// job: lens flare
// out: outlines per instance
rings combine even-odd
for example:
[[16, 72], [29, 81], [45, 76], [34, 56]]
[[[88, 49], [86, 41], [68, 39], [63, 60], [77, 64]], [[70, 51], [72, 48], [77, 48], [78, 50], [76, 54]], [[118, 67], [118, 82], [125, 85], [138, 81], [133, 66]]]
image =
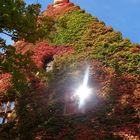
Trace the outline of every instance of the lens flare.
[[85, 101], [89, 98], [92, 92], [90, 88], [88, 86], [89, 72], [89, 67], [88, 67], [85, 73], [84, 79], [82, 84], [78, 89], [74, 95], [74, 96], [78, 98], [79, 101], [78, 106], [79, 104], [79, 108], [81, 108], [85, 105]]

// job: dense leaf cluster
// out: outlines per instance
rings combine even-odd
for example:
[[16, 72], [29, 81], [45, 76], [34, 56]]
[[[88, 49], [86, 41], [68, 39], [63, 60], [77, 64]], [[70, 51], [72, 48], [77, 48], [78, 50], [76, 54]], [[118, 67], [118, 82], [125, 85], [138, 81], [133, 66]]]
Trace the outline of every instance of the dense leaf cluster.
[[[102, 140], [115, 140], [128, 139], [137, 140], [139, 132], [138, 125], [139, 119], [139, 108], [140, 76], [139, 78], [140, 71], [139, 67], [140, 55], [139, 56], [140, 49], [139, 45], [133, 44], [127, 39], [123, 39], [120, 32], [116, 32], [110, 27], [106, 27], [104, 23], [97, 20], [97, 18], [90, 15], [79, 9], [71, 3], [65, 3], [56, 9], [52, 4], [47, 11], [42, 14], [45, 16], [38, 16], [37, 28], [38, 34], [35, 45], [32, 44], [29, 50], [33, 53], [32, 57], [26, 53], [27, 47], [30, 46], [28, 42], [24, 42], [22, 46], [19, 47], [19, 52], [22, 54], [18, 54], [13, 47], [7, 48], [6, 46], [6, 52], [2, 59], [2, 65], [3, 71], [11, 73], [14, 77], [13, 81], [15, 89], [13, 93], [22, 93], [16, 98], [17, 102], [16, 111], [17, 116], [16, 121], [7, 124], [3, 127], [0, 127], [0, 138], [3, 140], [10, 138], [11, 139], [32, 139], [37, 140], [41, 139], [52, 140], [66, 139], [71, 140], [91, 140], [95, 139]], [[76, 113], [78, 114], [65, 114], [65, 109], [67, 102], [65, 97], [75, 91], [83, 79], [83, 74], [88, 63], [90, 66], [90, 71], [89, 86], [94, 89], [94, 100], [88, 105], [86, 114]], [[52, 72], [45, 73], [42, 68], [45, 64], [45, 59], [51, 56], [55, 58]], [[5, 46], [4, 42], [1, 41], [1, 46]], [[36, 65], [30, 60], [33, 59]], [[37, 65], [39, 69], [35, 70]]]
[[[104, 23], [99, 21], [98, 20], [98, 19], [88, 14], [83, 11], [78, 9], [78, 10], [73, 11], [61, 16], [57, 21], [56, 26], [56, 32], [54, 32], [52, 41], [55, 45], [59, 45], [61, 44], [65, 45], [72, 46], [74, 47], [77, 53], [77, 55], [73, 55], [73, 60], [75, 56], [75, 60], [80, 58], [85, 59], [95, 59], [101, 61], [104, 65], [109, 66], [113, 68], [118, 72], [123, 73], [131, 73], [137, 75], [140, 73], [140, 68], [139, 70], [140, 62], [139, 64], [140, 58], [140, 53], [139, 55], [140, 48], [138, 44], [132, 44], [128, 39], [124, 39], [122, 38], [122, 34], [120, 32], [116, 32], [110, 27], [106, 27]], [[72, 56], [69, 58], [72, 59]]]
[[26, 39], [30, 40], [31, 38], [30, 36], [34, 34], [36, 29], [36, 25], [37, 17], [38, 16], [40, 11], [39, 12], [40, 5], [28, 5], [28, 6], [23, 2], [25, 1], [19, 0], [1, 0], [0, 3], [0, 32], [6, 34], [10, 36], [14, 39], [26, 38]]

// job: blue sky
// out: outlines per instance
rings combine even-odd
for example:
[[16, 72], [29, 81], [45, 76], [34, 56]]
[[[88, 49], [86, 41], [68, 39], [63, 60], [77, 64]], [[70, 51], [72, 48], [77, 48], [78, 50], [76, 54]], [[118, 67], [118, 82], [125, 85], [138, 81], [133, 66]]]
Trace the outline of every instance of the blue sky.
[[[140, 0], [70, 0], [73, 2], [81, 7], [81, 8], [86, 10], [86, 11], [94, 16], [98, 17], [98, 19], [105, 22], [107, 26], [111, 26], [116, 30], [122, 32], [122, 33], [125, 38], [129, 38], [133, 43], [140, 43], [140, 4]], [[53, 0], [24, 0], [29, 4], [39, 2], [42, 6], [42, 10], [45, 10], [48, 4], [51, 3], [52, 3]], [[8, 37], [1, 35], [0, 36], [2, 36], [7, 40], [7, 44], [11, 44], [12, 43], [10, 39]]]

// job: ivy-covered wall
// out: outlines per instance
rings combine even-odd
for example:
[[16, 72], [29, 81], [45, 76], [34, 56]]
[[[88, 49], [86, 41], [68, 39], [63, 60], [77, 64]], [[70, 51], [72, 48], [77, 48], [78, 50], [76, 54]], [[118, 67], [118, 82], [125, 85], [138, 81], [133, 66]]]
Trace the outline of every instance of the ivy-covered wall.
[[[38, 68], [34, 73], [30, 72], [27, 78], [29, 82], [28, 85], [28, 91], [17, 98], [17, 104], [16, 111], [17, 117], [14, 122], [6, 124], [2, 127], [0, 127], [0, 139], [5, 140], [9, 139], [12, 140], [19, 139], [23, 140], [27, 139], [34, 140], [111, 140], [119, 140], [123, 139], [138, 140], [139, 131], [138, 126], [139, 116], [140, 112], [139, 112], [140, 74], [140, 44], [133, 44], [127, 39], [123, 39], [122, 34], [113, 30], [112, 27], [105, 26], [105, 24], [78, 7], [71, 3], [65, 3], [59, 7], [55, 8], [50, 4], [48, 8], [39, 18], [38, 23], [39, 21], [37, 40], [31, 46], [32, 57], [30, 57], [35, 63]], [[94, 93], [96, 101], [94, 99], [95, 106], [85, 114], [75, 114], [70, 116], [66, 116], [62, 113], [65, 105], [64, 96], [73, 91], [73, 88], [77, 88], [83, 78], [84, 71], [87, 65], [90, 65], [90, 74], [89, 85], [95, 89]], [[50, 55], [54, 57], [53, 71], [46, 73], [43, 67], [45, 59]], [[28, 43], [26, 42], [22, 49], [25, 53], [27, 49]], [[32, 69], [37, 67], [32, 66]]]
[[51, 35], [52, 41], [51, 43], [58, 46], [61, 45], [69, 46], [73, 46], [78, 55], [86, 56], [84, 57], [87, 59], [96, 59], [100, 61], [105, 65], [114, 68], [117, 72], [124, 73], [131, 73], [137, 76], [140, 72], [140, 68], [139, 70], [140, 65], [139, 60], [140, 62], [140, 46], [137, 44], [132, 44], [128, 39], [124, 39], [122, 38], [122, 34], [119, 32], [114, 31], [111, 27], [106, 27], [104, 23], [100, 21], [95, 17], [91, 16], [91, 15], [84, 12], [83, 10], [78, 9], [73, 11], [72, 11], [60, 16], [56, 22], [55, 26], [56, 30]]

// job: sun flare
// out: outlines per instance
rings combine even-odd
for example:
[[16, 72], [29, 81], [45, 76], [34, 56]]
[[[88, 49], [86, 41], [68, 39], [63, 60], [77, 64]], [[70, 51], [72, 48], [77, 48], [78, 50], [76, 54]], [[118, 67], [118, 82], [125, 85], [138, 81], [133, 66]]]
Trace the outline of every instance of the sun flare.
[[85, 73], [83, 82], [81, 86], [77, 89], [74, 95], [74, 97], [78, 98], [78, 102], [79, 108], [83, 107], [84, 106], [87, 99], [89, 99], [91, 94], [92, 94], [92, 90], [88, 87], [89, 71], [89, 67], [88, 67]]

